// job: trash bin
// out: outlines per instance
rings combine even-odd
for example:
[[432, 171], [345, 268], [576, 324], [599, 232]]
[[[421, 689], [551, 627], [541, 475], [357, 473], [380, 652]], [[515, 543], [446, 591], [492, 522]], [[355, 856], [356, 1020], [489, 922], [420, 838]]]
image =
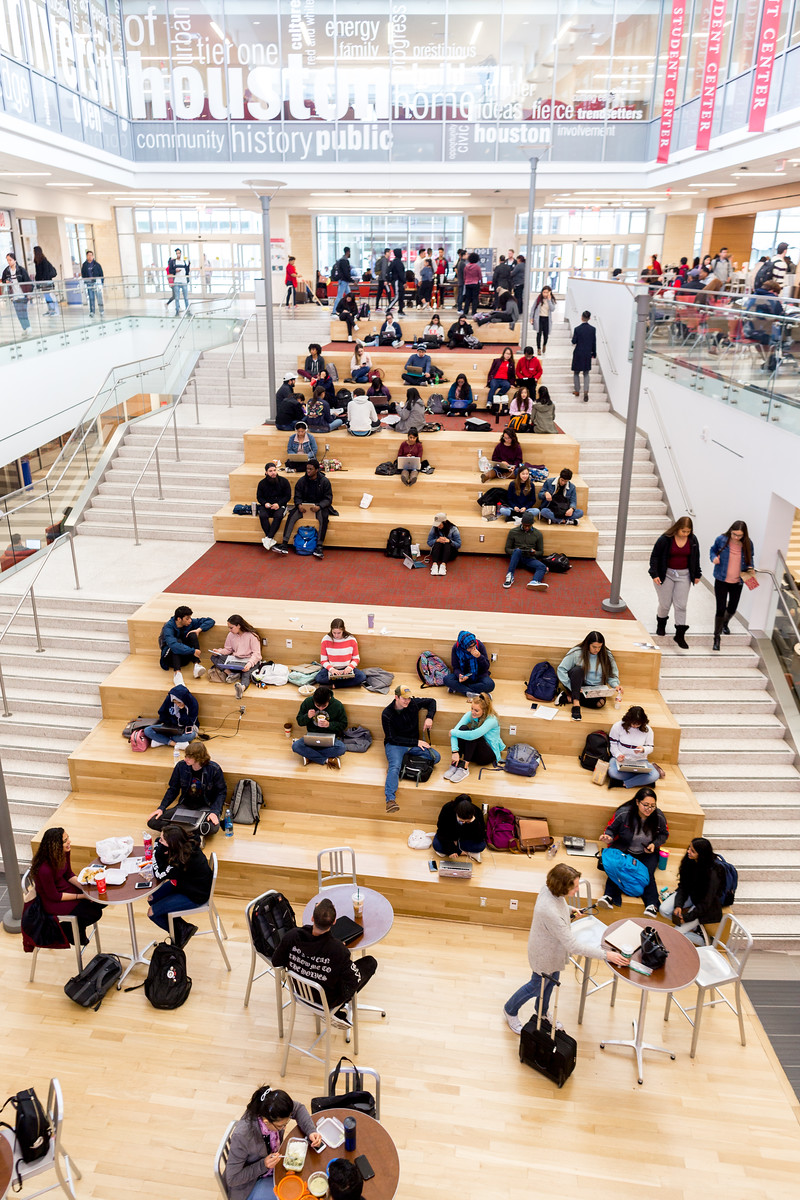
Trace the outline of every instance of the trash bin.
[[68, 305], [82, 305], [81, 280], [78, 278], [64, 280], [64, 284]]
[[21, 465], [23, 481], [23, 485], [27, 488], [32, 486], [32, 475], [29, 460], [21, 459]]

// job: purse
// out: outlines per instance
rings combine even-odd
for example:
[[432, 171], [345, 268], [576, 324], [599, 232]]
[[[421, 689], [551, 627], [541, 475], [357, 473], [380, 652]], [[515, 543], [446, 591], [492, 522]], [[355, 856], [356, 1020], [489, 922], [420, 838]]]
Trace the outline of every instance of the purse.
[[525, 851], [529, 856], [531, 852], [544, 851], [553, 845], [554, 839], [549, 834], [547, 819], [520, 816], [515, 819], [518, 845], [521, 851]]
[[661, 969], [669, 956], [669, 952], [664, 945], [656, 928], [652, 926], [646, 926], [641, 932], [641, 960], [644, 965], [654, 970]]
[[[359, 1070], [349, 1058], [342, 1056], [329, 1077], [330, 1095], [312, 1098], [311, 1103], [311, 1112], [315, 1113], [332, 1108], [348, 1108], [365, 1114], [376, 1119], [376, 1103], [373, 1094], [363, 1088], [363, 1078]], [[348, 1063], [354, 1070], [353, 1080], [355, 1088], [342, 1094], [336, 1095], [336, 1089], [340, 1072], [343, 1063]]]
[[497, 511], [495, 506], [491, 505], [481, 505], [481, 517], [486, 520], [489, 521], [497, 520]]

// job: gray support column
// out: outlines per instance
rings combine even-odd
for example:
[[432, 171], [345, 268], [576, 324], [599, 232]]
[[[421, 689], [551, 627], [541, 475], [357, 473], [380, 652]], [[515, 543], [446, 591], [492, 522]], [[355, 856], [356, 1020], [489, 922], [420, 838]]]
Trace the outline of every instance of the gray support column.
[[3, 771], [0, 762], [0, 850], [2, 854], [3, 866], [10, 903], [10, 911], [3, 920], [3, 927], [8, 933], [19, 934], [23, 905], [23, 899], [20, 874]]
[[532, 267], [533, 226], [536, 192], [536, 178], [539, 158], [535, 156], [530, 159], [530, 173], [526, 254], [523, 293], [523, 301], [520, 325], [520, 339], [519, 344], [521, 351], [525, 347], [529, 333], [530, 307], [530, 283]]

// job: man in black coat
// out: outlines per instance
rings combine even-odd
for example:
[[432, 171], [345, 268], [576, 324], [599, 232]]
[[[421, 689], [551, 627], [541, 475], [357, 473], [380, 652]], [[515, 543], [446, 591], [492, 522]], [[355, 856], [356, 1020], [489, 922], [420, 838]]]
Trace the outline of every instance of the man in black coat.
[[572, 362], [573, 380], [573, 394], [578, 397], [580, 389], [580, 375], [583, 374], [583, 396], [584, 402], [588, 402], [589, 396], [589, 378], [593, 360], [596, 359], [596, 329], [589, 324], [591, 314], [588, 310], [584, 310], [581, 317], [581, 324], [573, 329], [572, 343], [575, 348], [573, 352]]
[[396, 247], [393, 252], [393, 257], [390, 263], [388, 273], [388, 277], [394, 286], [399, 315], [403, 317], [405, 306], [405, 267], [402, 260], [402, 249]]
[[288, 553], [288, 547], [296, 524], [302, 519], [317, 521], [319, 527], [317, 545], [312, 555], [321, 560], [324, 556], [322, 548], [324, 543], [329, 517], [338, 513], [332, 508], [332, 488], [329, 480], [321, 470], [317, 459], [309, 459], [306, 468], [306, 474], [297, 481], [294, 493], [294, 505], [288, 516], [284, 530], [283, 540], [280, 547], [276, 547], [279, 553]]
[[305, 420], [305, 410], [298, 395], [294, 390], [294, 385], [296, 378], [296, 371], [285, 372], [283, 385], [276, 392], [276, 429], [286, 432], [293, 432], [296, 422]]
[[279, 476], [275, 462], [268, 462], [265, 466], [265, 476], [259, 483], [257, 489], [257, 512], [264, 536], [261, 544], [268, 550], [276, 548], [276, 537], [291, 497], [291, 485], [285, 477]]

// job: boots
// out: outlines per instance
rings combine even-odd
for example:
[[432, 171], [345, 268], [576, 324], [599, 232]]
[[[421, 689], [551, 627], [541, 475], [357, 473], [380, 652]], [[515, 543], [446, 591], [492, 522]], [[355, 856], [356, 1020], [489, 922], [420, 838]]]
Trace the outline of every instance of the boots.
[[712, 650], [716, 651], [720, 651], [720, 636], [724, 618], [724, 614], [720, 614], [715, 617], [713, 644], [712, 645]]
[[723, 615], [722, 622], [722, 633], [726, 635], [730, 634], [729, 621], [732, 615], [726, 610]]
[[657, 616], [657, 621], [656, 636], [666, 636], [666, 628], [668, 617], [663, 617]]
[[686, 625], [676, 625], [673, 639], [680, 648], [685, 649], [689, 648], [687, 641], [686, 643], [685, 635], [689, 627]]

